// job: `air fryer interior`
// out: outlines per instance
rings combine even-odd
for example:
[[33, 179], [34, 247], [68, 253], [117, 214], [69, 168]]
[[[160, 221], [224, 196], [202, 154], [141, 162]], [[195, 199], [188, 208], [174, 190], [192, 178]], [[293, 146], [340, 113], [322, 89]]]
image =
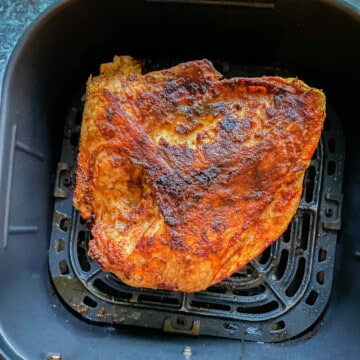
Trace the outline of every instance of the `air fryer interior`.
[[[54, 192], [55, 202], [51, 238], [49, 245], [49, 267], [52, 281], [59, 295], [70, 308], [84, 318], [93, 322], [111, 325], [117, 324], [138, 326], [191, 335], [209, 335], [242, 340], [270, 342], [289, 340], [308, 330], [319, 318], [327, 305], [331, 291], [337, 238], [337, 231], [341, 228], [342, 192], [342, 178], [344, 158], [344, 145], [340, 122], [330, 104], [327, 105], [327, 114], [321, 139], [306, 172], [301, 200], [296, 213], [287, 229], [280, 238], [255, 259], [229, 277], [203, 291], [187, 294], [182, 292], [133, 288], [123, 283], [111, 273], [104, 272], [96, 261], [88, 255], [89, 242], [92, 237], [89, 225], [73, 207], [73, 196], [76, 180], [76, 162], [84, 101], [84, 89], [75, 94], [74, 101], [66, 116], [61, 154], [56, 173]], [[254, 74], [279, 73], [280, 69], [232, 65], [228, 62], [215, 64], [227, 78], [234, 76], [250, 76]], [[168, 67], [159, 60], [146, 59], [144, 68], [157, 68]]]
[[[181, 358], [184, 346], [191, 346], [193, 359], [263, 358], [284, 358], [301, 359], [309, 353], [315, 358], [332, 354], [334, 358], [352, 359], [359, 352], [360, 288], [358, 251], [360, 244], [358, 228], [360, 195], [360, 145], [355, 129], [358, 116], [360, 68], [360, 11], [337, 1], [228, 2], [221, 6], [215, 1], [130, 1], [124, 2], [72, 0], [55, 5], [27, 31], [15, 50], [8, 66], [2, 92], [1, 124], [0, 201], [4, 205], [0, 211], [0, 226], [2, 233], [0, 240], [0, 348], [6, 358], [45, 359], [52, 353], [61, 353], [62, 359], [141, 358], [146, 350], [149, 358]], [[341, 231], [331, 230], [339, 237], [334, 262], [334, 277], [330, 302], [317, 322], [307, 331], [295, 339], [276, 344], [238, 341], [206, 336], [194, 337], [126, 326], [94, 324], [71, 311], [54, 289], [49, 272], [48, 254], [54, 207], [53, 193], [57, 165], [60, 160], [65, 120], [75, 94], [84, 84], [89, 75], [98, 73], [98, 63], [110, 61], [114, 54], [128, 54], [138, 58], [155, 58], [185, 60], [207, 58], [218, 63], [229, 62], [245, 66], [267, 67], [287, 70], [313, 86], [322, 88], [340, 120], [345, 140], [345, 165], [343, 175], [343, 214]]]

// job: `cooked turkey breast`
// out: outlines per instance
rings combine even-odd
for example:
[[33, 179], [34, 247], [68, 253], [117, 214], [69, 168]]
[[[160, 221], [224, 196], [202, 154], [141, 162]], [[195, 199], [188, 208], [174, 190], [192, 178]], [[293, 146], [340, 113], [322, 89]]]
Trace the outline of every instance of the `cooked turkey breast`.
[[286, 230], [298, 207], [302, 192], [304, 174], [320, 139], [325, 117], [325, 95], [321, 90], [310, 87], [297, 78], [266, 77], [248, 78], [224, 78], [207, 59], [182, 63], [167, 69], [141, 74], [141, 63], [128, 56], [114, 58], [114, 63], [102, 65], [100, 75], [88, 79], [78, 155], [74, 204], [84, 219], [92, 219], [92, 239], [89, 245], [89, 255], [100, 263], [104, 271], [112, 272], [129, 286], [190, 292], [200, 291], [228, 277], [259, 255]]

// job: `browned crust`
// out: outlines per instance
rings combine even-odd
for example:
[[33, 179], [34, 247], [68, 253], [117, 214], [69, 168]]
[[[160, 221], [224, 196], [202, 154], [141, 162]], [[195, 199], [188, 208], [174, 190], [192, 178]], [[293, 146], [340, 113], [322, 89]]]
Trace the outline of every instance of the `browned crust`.
[[95, 224], [92, 230], [95, 239], [90, 242], [90, 255], [100, 263], [104, 270], [113, 272], [131, 286], [186, 291], [199, 291], [224, 279], [253, 259], [284, 232], [296, 211], [301, 196], [303, 176], [318, 143], [325, 118], [325, 97], [322, 91], [310, 87], [296, 78], [286, 79], [278, 77], [243, 78], [223, 79], [207, 59], [180, 64], [172, 68], [143, 75], [118, 74], [91, 78], [87, 85], [86, 102], [83, 119], [74, 204], [84, 218], [95, 217]]

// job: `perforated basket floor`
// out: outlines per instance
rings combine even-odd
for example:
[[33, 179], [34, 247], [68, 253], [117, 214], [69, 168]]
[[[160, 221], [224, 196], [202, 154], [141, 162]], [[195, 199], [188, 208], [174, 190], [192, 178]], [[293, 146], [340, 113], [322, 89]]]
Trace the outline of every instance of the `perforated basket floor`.
[[[190, 294], [175, 292], [132, 288], [124, 284], [112, 274], [103, 272], [97, 263], [87, 256], [88, 242], [91, 236], [86, 224], [72, 205], [72, 198], [82, 109], [81, 92], [75, 99], [66, 120], [61, 158], [56, 175], [54, 217], [49, 249], [49, 264], [52, 280], [59, 295], [68, 306], [87, 320], [112, 325], [117, 324], [132, 325], [163, 330], [167, 332], [195, 335], [205, 335], [264, 342], [282, 341], [302, 334], [318, 320], [326, 307], [331, 292], [337, 233], [341, 225], [342, 198], [341, 194], [344, 153], [343, 135], [335, 112], [328, 106], [325, 126], [321, 140], [305, 177], [303, 196], [298, 210], [286, 232], [258, 258], [226, 280], [201, 292]], [[256, 68], [248, 69], [222, 62], [223, 72], [233, 76], [245, 76], [269, 73], [274, 74], [274, 69]], [[152, 67], [161, 67], [158, 63], [152, 63]]]

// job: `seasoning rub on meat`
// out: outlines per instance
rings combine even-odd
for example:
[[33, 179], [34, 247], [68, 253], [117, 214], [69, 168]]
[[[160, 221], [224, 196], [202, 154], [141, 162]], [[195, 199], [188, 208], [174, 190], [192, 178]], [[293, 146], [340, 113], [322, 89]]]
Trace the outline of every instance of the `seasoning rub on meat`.
[[142, 63], [128, 56], [116, 56], [113, 63], [100, 65], [100, 75], [88, 78], [78, 155], [74, 204], [84, 219], [91, 219], [93, 239], [89, 243], [89, 255], [100, 263], [104, 271], [112, 272], [129, 286], [190, 292], [200, 291], [228, 277], [260, 254], [286, 230], [298, 207], [302, 192], [304, 175], [319, 141], [324, 123], [326, 98], [321, 90], [310, 87], [297, 78], [266, 77], [248, 78], [224, 78], [207, 59], [185, 62], [169, 68], [142, 74]]

